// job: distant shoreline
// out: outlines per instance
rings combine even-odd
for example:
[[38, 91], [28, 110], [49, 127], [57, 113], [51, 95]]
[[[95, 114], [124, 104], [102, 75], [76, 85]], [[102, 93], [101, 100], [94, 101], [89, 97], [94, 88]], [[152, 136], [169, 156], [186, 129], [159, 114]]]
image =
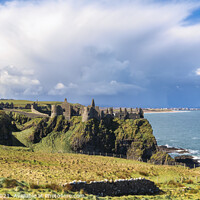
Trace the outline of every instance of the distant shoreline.
[[144, 110], [144, 114], [153, 113], [174, 113], [187, 112], [191, 112], [189, 111], [183, 111], [169, 110], [166, 111], [162, 110], [164, 111], [160, 110], [156, 111], [157, 110], [150, 111], [152, 110]]

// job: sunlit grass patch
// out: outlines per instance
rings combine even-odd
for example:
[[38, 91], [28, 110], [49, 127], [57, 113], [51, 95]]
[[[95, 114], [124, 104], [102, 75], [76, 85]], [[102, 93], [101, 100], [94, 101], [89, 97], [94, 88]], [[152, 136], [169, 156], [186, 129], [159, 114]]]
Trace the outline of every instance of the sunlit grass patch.
[[[34, 152], [29, 148], [4, 146], [0, 145], [0, 177], [14, 179], [21, 183], [25, 182], [30, 185], [28, 190], [39, 191], [37, 190], [46, 191], [50, 190], [57, 192], [67, 192], [71, 190], [71, 188], [62, 188], [62, 191], [58, 188], [63, 184], [75, 180], [80, 180], [89, 182], [92, 181], [100, 181], [106, 179], [110, 180], [135, 178], [142, 177], [155, 182], [165, 193], [157, 196], [154, 199], [165, 199], [169, 197], [172, 199], [183, 199], [185, 198], [198, 199], [200, 186], [199, 180], [200, 170], [198, 169], [191, 169], [180, 166], [155, 165], [132, 160], [109, 157], [84, 155], [71, 153], [56, 153]], [[3, 190], [8, 190], [0, 182], [0, 195]], [[150, 196], [144, 198], [152, 199], [154, 198]], [[15, 186], [14, 191], [20, 189]], [[123, 197], [118, 197], [118, 199], [123, 199]], [[139, 199], [143, 199], [141, 198], [137, 197]]]

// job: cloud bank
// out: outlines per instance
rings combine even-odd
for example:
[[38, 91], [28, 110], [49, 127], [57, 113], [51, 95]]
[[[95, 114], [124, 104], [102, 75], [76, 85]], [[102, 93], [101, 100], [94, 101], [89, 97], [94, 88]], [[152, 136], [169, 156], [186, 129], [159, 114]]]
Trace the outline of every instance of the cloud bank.
[[[24, 98], [44, 100], [63, 100], [65, 96], [71, 101], [86, 104], [93, 96], [103, 105], [153, 107], [158, 106], [200, 106], [200, 103], [191, 96], [199, 92], [199, 74], [200, 59], [199, 55], [200, 49], [200, 23], [190, 23], [186, 20], [194, 11], [200, 7], [199, 3], [195, 1], [168, 1], [164, 3], [160, 1], [120, 1], [112, 0], [108, 2], [103, 0], [99, 1], [81, 0], [74, 1], [68, 0], [45, 0], [41, 1], [8, 1], [0, 5], [0, 97], [5, 98]], [[183, 98], [179, 99], [189, 92], [191, 97]]]

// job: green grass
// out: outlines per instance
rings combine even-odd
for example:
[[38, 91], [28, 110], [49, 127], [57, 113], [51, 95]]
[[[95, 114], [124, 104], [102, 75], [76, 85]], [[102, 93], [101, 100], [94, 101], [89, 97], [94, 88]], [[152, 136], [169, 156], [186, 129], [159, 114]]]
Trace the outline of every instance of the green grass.
[[[118, 197], [112, 199], [190, 199], [198, 199], [200, 195], [199, 191], [200, 187], [200, 168], [192, 169], [186, 168], [179, 166], [154, 165], [131, 160], [117, 158], [97, 156], [92, 156], [68, 153], [54, 153], [56, 154], [41, 152], [32, 152], [30, 148], [16, 147], [9, 147], [0, 145], [0, 177], [8, 178], [17, 180], [19, 182], [24, 182], [32, 184], [41, 185], [54, 184], [59, 185], [70, 181], [77, 180], [90, 181], [94, 180], [99, 181], [104, 179], [113, 180], [118, 179], [143, 177], [155, 182], [165, 193], [155, 196], [138, 196]], [[0, 194], [4, 194], [5, 192], [14, 193], [11, 189], [0, 188]], [[38, 189], [30, 189], [29, 193], [39, 192]], [[44, 188], [42, 193], [49, 193]], [[99, 198], [103, 200], [107, 198]], [[93, 195], [92, 198], [96, 198]], [[90, 194], [87, 198], [91, 196]]]
[[71, 148], [69, 144], [69, 139], [72, 133], [72, 131], [68, 131], [67, 133], [53, 132], [49, 134], [38, 143], [34, 145], [33, 146], [34, 151], [43, 152], [49, 152], [54, 153], [58, 152], [61, 153], [72, 152]]
[[23, 100], [0, 100], [0, 102], [3, 102], [4, 104], [8, 102], [9, 104], [12, 103], [16, 104], [17, 105], [25, 105], [29, 103], [30, 104], [34, 102], [35, 101]]
[[[37, 101], [21, 100], [0, 100], [0, 104], [2, 101], [4, 104], [8, 102], [9, 104], [12, 103], [15, 105], [13, 106], [21, 107], [25, 107], [26, 104], [31, 104], [35, 102], [37, 102]], [[59, 105], [63, 102], [57, 101], [38, 101], [38, 103], [40, 106], [44, 106], [48, 104], [57, 104]]]
[[[199, 199], [200, 195], [200, 168], [194, 169], [190, 169], [179, 166], [155, 165], [132, 160], [108, 157], [83, 155], [71, 153], [64, 153], [71, 151], [70, 141], [74, 136], [78, 136], [84, 134], [90, 138], [94, 137], [96, 133], [98, 137], [104, 139], [103, 134], [111, 135], [111, 129], [116, 136], [118, 140], [123, 140], [123, 135], [127, 138], [137, 137], [148, 147], [149, 144], [154, 143], [154, 139], [151, 128], [146, 120], [127, 121], [113, 124], [118, 126], [105, 127], [105, 125], [91, 120], [84, 124], [81, 122], [81, 117], [73, 117], [70, 121], [74, 123], [70, 128], [65, 120], [61, 116], [57, 118], [48, 120], [42, 119], [32, 119], [28, 120], [23, 116], [17, 114], [12, 115], [22, 132], [14, 132], [13, 135], [22, 143], [31, 148], [19, 147], [11, 147], [0, 145], [0, 178], [6, 178], [6, 184], [11, 184], [13, 188], [9, 188], [0, 183], [0, 194], [10, 193], [13, 196], [16, 192], [21, 193], [34, 194], [55, 193], [60, 194], [66, 192], [58, 190], [58, 185], [75, 180], [90, 181], [99, 181], [105, 179], [111, 180], [143, 177], [155, 182], [164, 193], [156, 196], [139, 196], [117, 197], [112, 199]], [[37, 128], [49, 134], [44, 137], [36, 144], [29, 143], [29, 138]], [[10, 119], [1, 110], [0, 115], [0, 119], [7, 121]], [[97, 197], [90, 195], [86, 195], [86, 199], [98, 199]], [[29, 188], [20, 185], [21, 183], [29, 184]], [[97, 130], [94, 132], [87, 132], [87, 130]], [[141, 127], [137, 123], [142, 123]], [[158, 155], [154, 155], [156, 160]], [[111, 199], [106, 197], [101, 199]], [[88, 129], [84, 129], [87, 125]], [[68, 127], [69, 129], [64, 129]], [[89, 133], [94, 133], [93, 135]]]

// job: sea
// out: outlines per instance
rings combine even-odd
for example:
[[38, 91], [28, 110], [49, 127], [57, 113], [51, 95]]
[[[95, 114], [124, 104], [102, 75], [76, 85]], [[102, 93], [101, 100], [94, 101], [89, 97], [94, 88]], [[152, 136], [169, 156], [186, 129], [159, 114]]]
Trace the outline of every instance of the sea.
[[[158, 145], [165, 145], [169, 147], [174, 147], [181, 148], [185, 149], [189, 151], [189, 153], [181, 154], [182, 155], [191, 155], [196, 159], [200, 161], [200, 111], [177, 111], [179, 112], [153, 113], [147, 113], [145, 114], [145, 118], [149, 121], [153, 129], [153, 133], [156, 138]], [[173, 157], [177, 156], [177, 152], [170, 155]]]

